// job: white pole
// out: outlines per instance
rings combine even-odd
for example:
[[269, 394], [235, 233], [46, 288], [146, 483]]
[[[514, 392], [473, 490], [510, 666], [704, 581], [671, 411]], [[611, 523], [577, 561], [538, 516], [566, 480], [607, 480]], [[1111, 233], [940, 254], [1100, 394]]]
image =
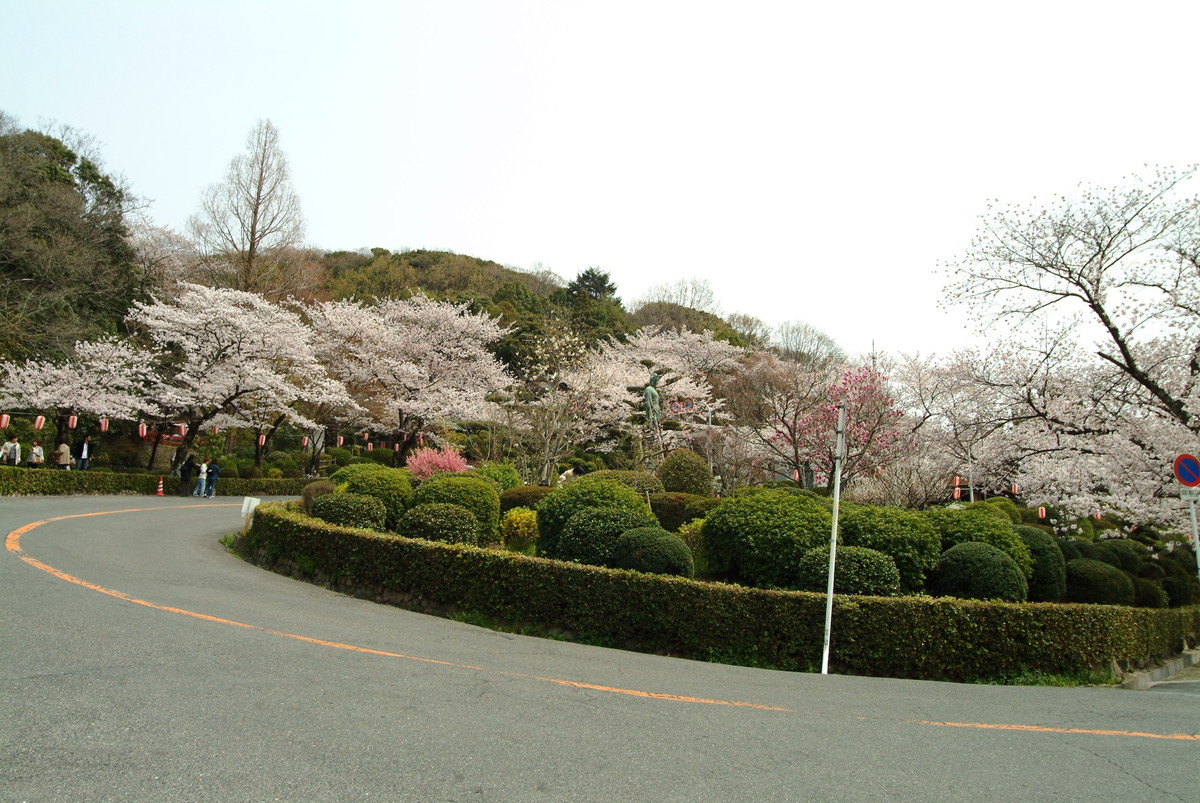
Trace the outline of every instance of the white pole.
[[828, 674], [828, 669], [834, 589], [840, 494], [840, 470], [843, 457], [846, 416], [845, 403], [839, 403], [838, 408], [837, 438], [834, 465], [834, 473], [832, 522], [827, 587], [827, 602], [826, 606], [822, 663], [822, 674]]
[[1196, 504], [1195, 500], [1189, 500], [1190, 518], [1192, 530], [1192, 546], [1197, 559], [1197, 570], [1198, 578], [1200, 578], [1200, 532], [1197, 527], [1197, 523]]

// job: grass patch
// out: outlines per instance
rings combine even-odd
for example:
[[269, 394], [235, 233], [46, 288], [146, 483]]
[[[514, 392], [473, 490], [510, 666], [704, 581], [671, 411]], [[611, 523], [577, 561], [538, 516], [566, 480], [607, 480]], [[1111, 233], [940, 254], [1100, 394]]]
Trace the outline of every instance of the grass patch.
[[1101, 686], [1115, 686], [1120, 684], [1121, 679], [1108, 670], [1082, 671], [1070, 674], [1053, 674], [1030, 670], [1026, 670], [983, 679], [970, 680], [966, 682], [982, 685], [1031, 686], [1072, 687]]

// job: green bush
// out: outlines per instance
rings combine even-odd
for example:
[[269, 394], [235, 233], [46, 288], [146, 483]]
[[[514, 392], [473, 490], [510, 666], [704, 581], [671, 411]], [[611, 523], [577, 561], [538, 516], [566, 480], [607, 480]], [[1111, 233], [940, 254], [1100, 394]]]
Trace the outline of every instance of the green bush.
[[687, 504], [684, 513], [684, 522], [688, 521], [706, 518], [714, 509], [720, 505], [723, 500], [715, 497], [706, 497], [692, 496]]
[[400, 518], [413, 501], [414, 495], [408, 472], [403, 469], [395, 469], [375, 464], [354, 464], [338, 470], [329, 480], [344, 484], [347, 492], [373, 496], [383, 503], [386, 513], [386, 528], [394, 530]]
[[305, 485], [302, 494], [302, 509], [307, 513], [311, 513], [312, 500], [319, 496], [336, 492], [336, 486], [331, 481], [323, 479], [310, 482]]
[[[1070, 537], [1060, 536], [1054, 536], [1054, 542], [1062, 554], [1065, 563], [1083, 557], [1080, 547], [1080, 543]], [[1023, 525], [1027, 527], [1033, 525]]]
[[607, 470], [593, 471], [585, 476], [591, 479], [616, 481], [634, 490], [643, 495], [664, 492], [663, 483], [654, 474], [645, 471]]
[[927, 586], [935, 595], [984, 600], [1000, 600], [1012, 602], [1026, 601], [1028, 591], [1025, 576], [1010, 555], [996, 547], [982, 542], [965, 541], [945, 550], [928, 579]]
[[1079, 550], [1083, 558], [1102, 562], [1116, 568], [1124, 570], [1123, 558], [1128, 559], [1106, 541], [1098, 543], [1079, 543]]
[[[973, 510], [978, 510], [994, 517], [997, 521], [1008, 525], [1019, 524], [1020, 515], [1017, 511], [1017, 521], [1013, 521], [1008, 510], [1000, 508], [999, 503], [997, 503], [980, 500], [975, 502], [969, 502], [964, 505], [964, 509]], [[1016, 511], [1015, 504], [1012, 509]]]
[[[544, 560], [508, 552], [402, 538], [333, 526], [304, 516], [298, 509], [270, 503], [258, 506], [244, 547], [247, 558], [275, 570], [294, 572], [298, 556], [307, 558], [315, 579], [347, 594], [374, 595], [384, 588], [396, 593], [396, 604], [428, 612], [474, 612], [506, 624], [568, 634], [581, 633], [632, 649], [770, 668], [816, 671], [822, 649], [825, 602], [823, 594], [755, 589]], [[830, 655], [830, 670], [844, 674], [953, 680], [999, 678], [1019, 672], [1069, 674], [1109, 667], [1114, 659], [1127, 669], [1178, 655], [1180, 644], [1200, 638], [1200, 607], [1161, 610], [1061, 604], [1017, 605], [928, 597], [838, 597], [833, 601], [836, 632]]]
[[987, 510], [977, 506], [968, 508], [934, 508], [924, 512], [940, 538], [943, 552], [959, 544], [967, 542], [978, 542], [992, 545], [1007, 553], [1021, 570], [1027, 580], [1032, 575], [1033, 563], [1029, 550], [1008, 521], [1006, 516], [996, 515], [1002, 512], [991, 506], [984, 506]]
[[1150, 551], [1143, 543], [1123, 538], [1109, 538], [1102, 541], [1118, 558], [1118, 565], [1124, 572], [1135, 573], [1145, 561], [1149, 559]]
[[899, 508], [847, 505], [839, 519], [840, 536], [848, 546], [864, 547], [884, 553], [892, 558], [900, 576], [900, 588], [906, 592], [916, 592], [924, 588], [926, 574], [935, 566], [942, 552], [940, 539], [925, 516], [917, 512]]
[[613, 550], [612, 567], [654, 574], [672, 575], [690, 578], [694, 575], [694, 566], [691, 552], [680, 537], [657, 527], [641, 527], [628, 530], [619, 535]]
[[[900, 574], [892, 557], [880, 551], [862, 547], [844, 546], [837, 549], [834, 577], [834, 594], [845, 594], [879, 596], [895, 596], [901, 592]], [[826, 592], [828, 588], [828, 569], [830, 550], [827, 545], [807, 551], [801, 561], [795, 586], [799, 590]]]
[[276, 468], [282, 471], [295, 470], [297, 466], [293, 458], [288, 453], [280, 451], [275, 451], [268, 454], [264, 457], [264, 463], [271, 468]]
[[556, 559], [598, 566], [611, 566], [616, 543], [622, 533], [633, 528], [657, 527], [657, 522], [651, 513], [645, 509], [600, 507], [581, 510], [571, 516], [563, 528], [556, 549]]
[[457, 504], [437, 503], [416, 504], [404, 513], [397, 524], [396, 531], [402, 536], [440, 542], [479, 545], [479, 527], [477, 519], [469, 510]]
[[498, 485], [500, 492], [521, 486], [521, 477], [516, 467], [509, 463], [485, 463], [474, 469], [474, 473], [491, 479]]
[[708, 498], [686, 493], [677, 493], [665, 492], [650, 495], [650, 505], [662, 528], [670, 532], [675, 532], [683, 524], [696, 518], [702, 518], [703, 514], [699, 516], [693, 515], [693, 503], [697, 500], [709, 501]]
[[1009, 522], [1015, 525], [1021, 524], [1022, 518], [1020, 509], [1012, 500], [1007, 497], [1001, 496], [996, 496], [983, 500], [985, 504], [991, 505], [1000, 510], [1004, 511], [1008, 517]]
[[500, 512], [499, 494], [494, 483], [486, 478], [472, 476], [468, 474], [454, 473], [431, 477], [422, 482], [413, 495], [413, 504], [425, 504], [433, 502], [456, 504], [465, 508], [473, 514], [478, 522], [480, 543], [491, 543], [498, 539], [499, 516]]
[[557, 557], [558, 542], [568, 520], [577, 513], [590, 508], [605, 507], [644, 512], [648, 515], [653, 516], [642, 495], [625, 485], [610, 479], [598, 478], [593, 475], [585, 475], [555, 489], [542, 500], [537, 508], [539, 534], [538, 545], [538, 554], [547, 557]]
[[352, 493], [333, 493], [315, 497], [312, 501], [311, 509], [313, 516], [332, 524], [381, 531], [385, 530], [386, 511], [382, 502], [376, 497]]
[[800, 561], [808, 550], [828, 541], [832, 525], [831, 515], [819, 501], [776, 489], [754, 494], [726, 499], [708, 515], [702, 530], [702, 543], [707, 561], [712, 570], [761, 587], [786, 587], [795, 582]]
[[525, 552], [536, 545], [538, 536], [536, 512], [532, 509], [520, 507], [510, 509], [504, 513], [500, 526], [500, 536], [502, 545], [507, 549], [517, 552]]
[[1094, 559], [1080, 558], [1066, 563], [1066, 589], [1065, 600], [1069, 602], [1098, 604], [1132, 606], [1134, 599], [1134, 588], [1132, 579], [1122, 571], [1114, 566]]
[[1167, 593], [1158, 585], [1151, 581], [1140, 577], [1132, 577], [1132, 581], [1134, 585], [1134, 600], [1133, 604], [1137, 607], [1148, 608], [1169, 608], [1169, 601]]
[[1029, 581], [1028, 600], [1040, 602], [1058, 602], [1065, 593], [1065, 561], [1056, 539], [1038, 528], [1027, 525], [1016, 525], [1014, 529], [1030, 551], [1033, 562], [1033, 571]]
[[521, 507], [535, 510], [543, 499], [552, 492], [552, 488], [548, 486], [520, 485], [503, 491], [500, 495], [500, 507], [502, 513], [517, 507]]
[[655, 470], [655, 474], [662, 484], [664, 491], [671, 493], [682, 493], [709, 497], [713, 496], [713, 474], [706, 459], [694, 451], [687, 449], [679, 449], [669, 452], [664, 459]]
[[349, 465], [353, 457], [352, 450], [342, 447], [331, 447], [324, 452], [333, 462], [335, 466], [342, 467]]

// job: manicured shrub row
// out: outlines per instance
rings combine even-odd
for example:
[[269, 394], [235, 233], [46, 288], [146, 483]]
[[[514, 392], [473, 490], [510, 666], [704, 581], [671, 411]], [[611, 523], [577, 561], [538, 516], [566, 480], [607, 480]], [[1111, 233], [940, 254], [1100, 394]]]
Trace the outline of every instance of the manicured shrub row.
[[[134, 494], [155, 495], [160, 474], [124, 474], [98, 470], [82, 471], [63, 471], [51, 469], [28, 470], [24, 468], [0, 467], [0, 496], [27, 495], [110, 494]], [[245, 479], [220, 477], [215, 491], [217, 496], [299, 496], [310, 479]], [[165, 495], [173, 495], [179, 492], [179, 477], [162, 475]]]
[[[764, 590], [593, 567], [464, 546], [428, 542], [334, 526], [304, 516], [295, 506], [269, 504], [258, 507], [247, 541], [246, 554], [268, 567], [306, 566], [332, 584], [364, 595], [396, 593], [414, 607], [425, 602], [517, 623], [527, 623], [609, 639], [626, 648], [788, 669], [812, 670], [819, 665], [823, 639], [823, 594]], [[992, 678], [1023, 671], [1063, 674], [1108, 667], [1111, 660], [1133, 666], [1163, 660], [1200, 636], [1200, 608], [1152, 609], [1091, 605], [1013, 604], [907, 597], [839, 597], [835, 599], [831, 665], [837, 673], [957, 680]]]

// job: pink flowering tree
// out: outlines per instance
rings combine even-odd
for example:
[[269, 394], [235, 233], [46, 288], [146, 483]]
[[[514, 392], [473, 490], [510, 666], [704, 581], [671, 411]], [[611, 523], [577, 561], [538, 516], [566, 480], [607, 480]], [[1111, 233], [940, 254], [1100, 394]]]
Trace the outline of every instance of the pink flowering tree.
[[408, 455], [406, 465], [412, 476], [418, 480], [423, 480], [438, 473], [460, 473], [468, 470], [468, 464], [466, 460], [456, 448], [450, 447], [442, 448], [419, 448]]
[[768, 441], [784, 446], [800, 461], [813, 467], [818, 482], [829, 483], [833, 476], [839, 403], [846, 406], [845, 454], [841, 467], [843, 485], [850, 485], [856, 478], [874, 476], [887, 464], [901, 456], [906, 437], [899, 423], [903, 415], [882, 374], [869, 367], [847, 369], [825, 391], [825, 400], [803, 415], [788, 419], [777, 419], [772, 422]]

